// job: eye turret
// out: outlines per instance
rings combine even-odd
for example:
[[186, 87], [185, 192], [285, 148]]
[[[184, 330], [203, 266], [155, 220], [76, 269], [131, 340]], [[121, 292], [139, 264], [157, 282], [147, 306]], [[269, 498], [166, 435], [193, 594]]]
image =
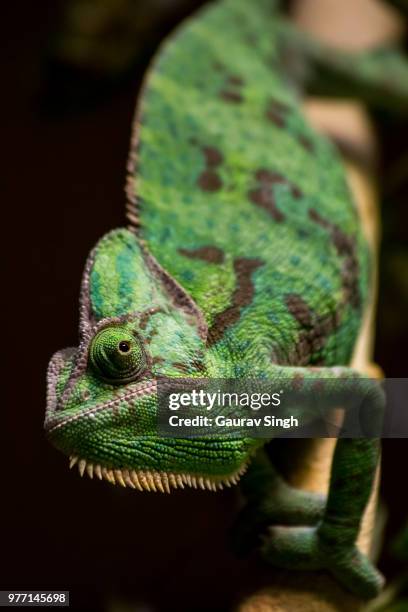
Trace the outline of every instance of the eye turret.
[[118, 384], [132, 381], [142, 374], [146, 367], [147, 363], [146, 355], [141, 342], [136, 335], [124, 327], [118, 326], [113, 326], [100, 330], [93, 339], [90, 346], [89, 357], [90, 364], [96, 373], [108, 382]]

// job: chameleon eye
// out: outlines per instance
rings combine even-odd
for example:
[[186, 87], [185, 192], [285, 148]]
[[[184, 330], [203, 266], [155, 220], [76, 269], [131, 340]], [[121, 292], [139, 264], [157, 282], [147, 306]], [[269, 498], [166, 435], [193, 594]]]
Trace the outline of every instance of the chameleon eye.
[[146, 356], [141, 342], [132, 332], [119, 326], [111, 326], [113, 327], [103, 329], [95, 335], [91, 343], [89, 355], [89, 360], [92, 367], [96, 373], [109, 382], [118, 384], [132, 381], [142, 373], [146, 366]]

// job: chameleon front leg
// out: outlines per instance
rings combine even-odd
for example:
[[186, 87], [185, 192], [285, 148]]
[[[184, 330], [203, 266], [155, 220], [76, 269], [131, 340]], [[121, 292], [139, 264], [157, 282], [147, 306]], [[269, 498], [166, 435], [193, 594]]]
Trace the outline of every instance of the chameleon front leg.
[[[377, 381], [366, 379], [350, 368], [285, 368], [274, 366], [274, 381], [279, 380], [279, 385], [288, 391], [295, 385], [303, 387], [307, 394], [315, 393], [323, 396], [328, 407], [334, 407], [341, 396], [341, 391], [350, 381], [352, 390], [359, 401], [361, 424], [368, 437], [357, 439], [338, 439], [333, 459], [329, 493], [323, 516], [315, 526], [288, 526], [291, 520], [281, 521], [279, 526], [271, 527], [261, 546], [261, 553], [265, 560], [278, 567], [307, 570], [327, 569], [347, 588], [360, 597], [369, 598], [375, 596], [382, 587], [383, 579], [366, 556], [359, 552], [356, 545], [361, 519], [371, 493], [379, 457], [379, 440], [369, 437], [378, 434], [383, 415], [384, 399], [382, 390]], [[244, 539], [248, 534], [248, 526], [244, 532]]]
[[321, 522], [316, 527], [271, 527], [261, 547], [261, 553], [264, 559], [274, 565], [290, 569], [309, 570], [325, 569], [331, 572], [340, 583], [359, 597], [370, 598], [376, 596], [383, 586], [383, 578], [366, 556], [359, 552], [356, 545], [361, 519], [370, 495], [379, 455], [379, 441], [370, 439], [339, 439], [334, 454], [329, 493], [326, 508]]
[[294, 525], [315, 525], [323, 516], [326, 500], [324, 495], [301, 490], [289, 485], [279, 473], [267, 455], [264, 449], [261, 449], [251, 463], [247, 473], [241, 480], [241, 489], [246, 499], [247, 503], [236, 520], [230, 535], [232, 548], [239, 554], [245, 554], [255, 545], [258, 537], [269, 524]]

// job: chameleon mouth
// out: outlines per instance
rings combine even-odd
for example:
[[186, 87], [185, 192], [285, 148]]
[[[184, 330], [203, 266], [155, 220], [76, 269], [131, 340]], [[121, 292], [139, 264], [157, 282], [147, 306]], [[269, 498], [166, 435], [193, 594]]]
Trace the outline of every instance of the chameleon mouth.
[[100, 480], [105, 480], [112, 484], [118, 484], [123, 487], [129, 487], [136, 490], [143, 491], [167, 493], [171, 493], [171, 489], [190, 487], [196, 489], [210, 490], [215, 492], [224, 488], [233, 486], [237, 484], [241, 476], [246, 472], [248, 466], [246, 462], [237, 470], [231, 474], [223, 476], [193, 475], [185, 473], [175, 473], [158, 471], [119, 469], [109, 468], [81, 459], [77, 456], [72, 455], [70, 458], [70, 469], [77, 465], [79, 473], [81, 477], [85, 474], [92, 479], [96, 476]]

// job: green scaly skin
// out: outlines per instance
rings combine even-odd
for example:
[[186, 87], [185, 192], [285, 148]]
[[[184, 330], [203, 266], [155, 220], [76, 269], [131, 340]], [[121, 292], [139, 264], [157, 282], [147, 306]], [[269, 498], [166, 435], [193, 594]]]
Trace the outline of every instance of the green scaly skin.
[[[369, 394], [371, 417], [382, 416], [382, 393], [375, 385], [348, 368], [370, 287], [370, 256], [340, 163], [332, 146], [309, 126], [299, 110], [299, 96], [287, 57], [303, 57], [302, 85], [314, 84], [313, 69], [318, 55], [327, 72], [339, 73], [339, 57], [316, 51], [316, 46], [294, 31], [266, 1], [226, 0], [203, 10], [182, 25], [162, 47], [148, 75], [138, 111], [129, 165], [128, 212], [131, 228], [114, 230], [100, 240], [90, 255], [83, 274], [79, 347], [58, 352], [49, 363], [46, 431], [52, 443], [78, 463], [80, 471], [142, 490], [163, 490], [186, 485], [214, 488], [234, 482], [263, 440], [248, 438], [175, 439], [157, 436], [156, 377], [267, 378], [288, 389], [326, 379], [314, 392], [330, 397], [344, 379], [354, 378], [361, 397]], [[265, 525], [276, 524], [262, 546], [263, 557], [275, 565], [291, 568], [326, 568], [356, 594], [370, 598], [381, 588], [382, 577], [354, 545], [360, 521], [370, 493], [379, 453], [378, 441], [340, 439], [336, 446], [328, 501], [290, 488], [260, 454], [245, 481], [249, 501], [235, 533], [235, 546], [249, 547]], [[363, 58], [343, 73], [342, 87], [354, 91], [358, 74], [362, 75], [369, 100], [383, 77], [381, 60]], [[393, 101], [408, 100], [403, 78], [394, 79]], [[407, 66], [398, 63], [398, 71], [408, 75]]]

